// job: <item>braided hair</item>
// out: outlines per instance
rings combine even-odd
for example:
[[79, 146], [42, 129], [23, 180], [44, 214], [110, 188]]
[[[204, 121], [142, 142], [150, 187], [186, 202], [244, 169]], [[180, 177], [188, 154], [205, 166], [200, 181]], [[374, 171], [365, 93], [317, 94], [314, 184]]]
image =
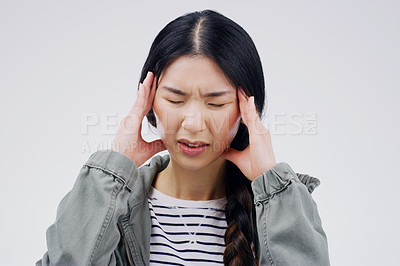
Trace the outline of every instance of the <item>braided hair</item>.
[[[226, 247], [224, 253], [224, 265], [258, 265], [259, 251], [258, 236], [256, 226], [253, 222], [255, 219], [255, 210], [253, 202], [254, 198], [251, 188], [251, 183], [236, 166], [236, 165], [227, 160], [225, 167], [228, 174], [228, 180], [226, 190], [227, 201], [225, 212], [228, 226], [225, 235], [225, 241]], [[247, 127], [241, 123], [238, 133], [230, 146], [238, 150], [243, 150], [248, 144], [248, 134]]]

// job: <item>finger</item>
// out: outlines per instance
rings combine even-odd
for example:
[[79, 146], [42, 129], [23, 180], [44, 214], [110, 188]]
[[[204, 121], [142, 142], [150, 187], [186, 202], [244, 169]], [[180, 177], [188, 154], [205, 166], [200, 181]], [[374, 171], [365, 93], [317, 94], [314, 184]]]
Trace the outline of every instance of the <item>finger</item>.
[[247, 101], [248, 97], [244, 91], [241, 87], [239, 87], [238, 92], [240, 92], [240, 95], [244, 97], [244, 99], [246, 99]]
[[146, 107], [147, 107], [147, 103], [150, 95], [151, 86], [152, 84], [153, 76], [152, 72], [149, 71], [147, 74], [147, 75], [143, 82], [143, 85], [145, 89], [145, 99], [144, 103], [146, 103]]
[[163, 141], [159, 139], [154, 141], [153, 141], [148, 144], [152, 147], [151, 148], [150, 150], [152, 151], [153, 155], [157, 153], [167, 149], [163, 142], [161, 142]]
[[257, 117], [257, 113], [254, 102], [254, 96], [251, 96], [248, 101], [247, 106], [247, 116], [248, 122], [252, 124], [256, 121]]
[[252, 96], [249, 100], [249, 104], [248, 123], [247, 127], [248, 126], [250, 137], [254, 141], [257, 139], [262, 138], [267, 134], [269, 134], [269, 130], [262, 124], [261, 119], [259, 115], [259, 113], [255, 105], [254, 100], [254, 96]]
[[232, 148], [228, 148], [227, 150], [223, 152], [221, 156], [227, 160], [231, 161], [232, 162], [241, 169], [241, 170], [246, 176], [250, 176], [249, 175], [248, 171], [245, 171], [245, 169], [250, 169], [250, 165], [251, 163], [249, 159], [248, 161], [250, 150], [250, 146], [247, 147], [247, 148], [242, 151], [238, 151], [238, 150]]
[[248, 107], [247, 115], [247, 119], [249, 131], [253, 132], [257, 132], [256, 127], [259, 118], [258, 115], [257, 111], [256, 106], [254, 103], [254, 96], [251, 96], [249, 99], [247, 107]]
[[237, 163], [239, 160], [240, 154], [241, 156], [241, 151], [239, 151], [235, 149], [231, 148], [228, 148], [220, 155], [224, 158], [234, 163]]
[[239, 91], [238, 89], [239, 106], [242, 118], [245, 124], [247, 124], [247, 115], [248, 111], [247, 104], [247, 99], [243, 91], [240, 89]]
[[123, 135], [129, 135], [136, 134], [141, 131], [141, 125], [140, 120], [137, 115], [128, 115], [121, 120], [118, 131], [120, 133]]
[[137, 98], [134, 105], [131, 109], [129, 113], [131, 114], [129, 115], [136, 114], [136, 115], [140, 114], [140, 116], [144, 116], [145, 110], [147, 106], [149, 92], [148, 87], [145, 86], [146, 80], [148, 84], [149, 71], [145, 79], [142, 83], [139, 83]]
[[151, 95], [150, 100], [152, 101], [154, 97], [157, 83], [156, 76], [153, 75], [151, 90]]
[[[128, 116], [133, 117], [136, 119], [134, 120], [139, 122], [138, 123], [143, 120], [143, 119], [145, 115], [149, 110], [146, 111], [148, 104], [150, 91], [149, 86], [151, 86], [153, 76], [152, 72], [149, 71], [143, 83], [140, 83], [139, 86], [137, 97], [135, 102], [128, 114]], [[147, 88], [146, 86], [147, 83]]]
[[146, 112], [147, 113], [149, 112], [153, 105], [154, 100], [155, 96], [156, 88], [156, 78], [157, 77], [153, 76], [152, 86], [151, 86], [149, 98], [147, 103]]
[[148, 71], [144, 80], [143, 79], [143, 84], [148, 87], [150, 87], [152, 83], [154, 74], [150, 71]]
[[137, 115], [141, 116], [145, 107], [145, 102], [146, 104], [145, 97], [145, 88], [141, 82], [139, 85], [138, 93], [134, 104], [130, 110], [128, 115]]

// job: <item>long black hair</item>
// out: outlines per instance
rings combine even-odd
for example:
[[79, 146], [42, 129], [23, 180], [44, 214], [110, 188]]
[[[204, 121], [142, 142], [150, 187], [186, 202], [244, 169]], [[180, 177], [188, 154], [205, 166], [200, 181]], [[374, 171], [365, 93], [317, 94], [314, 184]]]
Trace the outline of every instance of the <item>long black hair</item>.
[[[204, 10], [185, 14], [168, 23], [158, 34], [152, 44], [147, 58], [142, 70], [139, 83], [143, 82], [148, 71], [153, 72], [156, 78], [157, 86], [162, 72], [167, 65], [175, 59], [181, 56], [188, 56], [203, 55], [213, 60], [237, 89], [241, 87], [247, 96], [254, 96], [255, 104], [258, 112], [262, 117], [265, 103], [265, 88], [263, 71], [258, 52], [251, 38], [245, 30], [235, 22], [215, 10]], [[225, 211], [228, 226], [225, 235], [224, 265], [258, 265], [259, 253], [259, 247], [253, 199], [253, 195], [250, 182], [235, 164], [227, 160], [225, 166], [225, 173], [230, 176], [226, 189], [227, 203]], [[240, 123], [238, 131], [229, 147], [242, 151], [249, 145], [249, 133], [245, 124]], [[152, 108], [146, 116], [150, 124], [156, 128], [156, 121]]]

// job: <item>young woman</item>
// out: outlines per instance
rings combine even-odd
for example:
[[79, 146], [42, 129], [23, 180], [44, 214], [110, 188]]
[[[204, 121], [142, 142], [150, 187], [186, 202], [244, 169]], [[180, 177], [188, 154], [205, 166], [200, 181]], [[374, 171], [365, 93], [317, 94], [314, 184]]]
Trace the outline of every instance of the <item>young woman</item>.
[[[285, 162], [276, 162], [269, 132], [261, 122], [265, 101], [264, 77], [260, 59], [254, 44], [244, 29], [230, 19], [215, 11], [205, 10], [184, 15], [167, 24], [155, 38], [143, 68], [136, 101], [128, 115], [122, 120], [111, 149], [96, 151], [83, 166], [72, 189], [61, 201], [57, 211], [57, 220], [46, 230], [48, 250], [36, 265], [270, 265], [329, 265], [327, 238], [311, 193], [321, 183], [317, 178], [304, 174], [298, 174]], [[149, 143], [141, 138], [141, 127], [144, 116], [158, 131], [160, 139]], [[163, 156], [154, 154], [167, 149], [169, 154]], [[150, 158], [150, 163], [143, 165]]]

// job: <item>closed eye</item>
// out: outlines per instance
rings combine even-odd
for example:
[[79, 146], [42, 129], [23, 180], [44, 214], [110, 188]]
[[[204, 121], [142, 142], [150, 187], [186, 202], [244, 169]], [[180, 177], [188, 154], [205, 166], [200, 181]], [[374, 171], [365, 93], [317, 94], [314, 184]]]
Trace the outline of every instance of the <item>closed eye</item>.
[[211, 106], [216, 107], [221, 107], [225, 105], [226, 104], [210, 104]]
[[177, 101], [167, 100], [170, 102], [174, 104], [178, 104], [184, 102], [182, 101]]
[[[226, 104], [214, 104], [210, 103], [209, 105], [214, 107], [219, 108], [225, 105]], [[166, 100], [172, 103], [173, 104], [179, 104], [184, 102], [182, 101], [178, 101]]]

